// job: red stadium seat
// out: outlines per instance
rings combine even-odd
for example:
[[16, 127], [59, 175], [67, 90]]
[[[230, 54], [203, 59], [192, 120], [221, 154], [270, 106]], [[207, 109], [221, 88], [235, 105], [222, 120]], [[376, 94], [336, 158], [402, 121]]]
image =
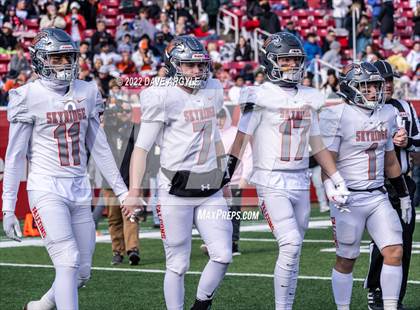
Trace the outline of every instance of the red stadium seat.
[[318, 28], [327, 28], [328, 26], [328, 22], [323, 19], [317, 19], [314, 21], [314, 25]]
[[108, 18], [114, 18], [118, 16], [119, 14], [119, 9], [117, 8], [110, 8], [108, 9], [107, 9], [103, 11], [103, 15], [104, 15]]
[[4, 63], [8, 64], [11, 59], [11, 55], [9, 54], [0, 54], [0, 63]]
[[113, 36], [114, 38], [116, 34], [116, 28], [109, 28], [105, 30], [107, 31], [105, 32], [107, 32]]
[[108, 8], [118, 8], [120, 3], [120, 1], [118, 0], [106, 0], [101, 3]]
[[85, 38], [89, 38], [93, 36], [93, 34], [97, 31], [94, 29], [85, 29], [83, 33]]
[[294, 12], [297, 12], [293, 14], [297, 16], [301, 19], [306, 19], [309, 15], [308, 11], [305, 9], [298, 9], [298, 10]]
[[0, 76], [3, 75], [5, 75], [8, 71], [8, 67], [7, 69], [8, 65], [6, 64], [0, 63]]
[[286, 9], [279, 11], [278, 14], [279, 15], [283, 18], [290, 18], [292, 15], [291, 11]]
[[301, 29], [305, 29], [310, 27], [311, 25], [307, 19], [301, 19], [303, 20], [299, 20], [298, 23], [298, 24]]
[[328, 30], [326, 29], [318, 29], [317, 31], [317, 35], [321, 38], [326, 37], [326, 36], [328, 32]]
[[118, 25], [119, 24], [116, 18], [108, 18], [110, 19], [106, 19], [105, 22], [107, 28], [116, 28]]
[[24, 23], [26, 26], [28, 30], [38, 30], [39, 28], [39, 23], [38, 19], [26, 19], [24, 22]]
[[407, 39], [401, 40], [401, 43], [407, 47], [410, 48], [412, 48], [414, 44], [413, 40], [411, 38]]

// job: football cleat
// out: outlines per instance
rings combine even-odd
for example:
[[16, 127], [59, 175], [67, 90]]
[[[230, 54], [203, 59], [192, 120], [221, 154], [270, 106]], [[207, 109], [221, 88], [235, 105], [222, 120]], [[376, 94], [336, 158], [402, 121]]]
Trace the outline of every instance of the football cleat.
[[233, 242], [232, 245], [232, 254], [233, 256], [237, 256], [241, 255], [241, 251], [240, 253], [239, 248], [238, 242]]
[[111, 263], [111, 265], [117, 265], [122, 264], [123, 260], [123, 256], [118, 252], [114, 252]]
[[376, 289], [369, 289], [368, 296], [367, 294], [368, 302], [368, 309], [371, 310], [384, 310], [382, 298], [382, 293], [380, 289], [378, 288]]
[[190, 310], [211, 310], [212, 300], [207, 300], [203, 301], [198, 299], [196, 299], [194, 304], [191, 308]]
[[133, 265], [138, 265], [140, 261], [140, 258], [138, 250], [133, 250], [131, 251], [127, 251], [128, 258], [129, 260], [129, 264], [135, 266]]

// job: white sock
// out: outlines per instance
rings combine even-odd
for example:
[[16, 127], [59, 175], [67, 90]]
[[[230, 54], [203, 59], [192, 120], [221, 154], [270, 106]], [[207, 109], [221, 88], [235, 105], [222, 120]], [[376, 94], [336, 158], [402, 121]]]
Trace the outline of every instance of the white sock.
[[332, 271], [332, 285], [335, 302], [337, 306], [337, 309], [348, 309], [351, 302], [351, 298], [353, 282], [353, 277], [352, 273], [348, 274], [341, 273], [334, 269]]
[[52, 308], [55, 306], [54, 289], [54, 282], [52, 286], [43, 296], [42, 296], [40, 301], [46, 304], [46, 305], [50, 305], [54, 306]]
[[213, 298], [213, 294], [220, 284], [224, 277], [227, 270], [229, 264], [225, 264], [216, 262], [211, 260], [209, 260], [203, 271], [198, 285], [197, 292], [197, 299], [202, 300], [209, 300]]
[[[401, 287], [402, 279], [402, 266], [395, 266], [387, 265], [384, 263], [382, 267], [381, 275], [380, 276], [380, 280], [384, 305], [384, 310], [390, 310], [397, 309], [397, 304], [399, 297]], [[389, 307], [385, 306], [389, 304]]]
[[71, 267], [62, 267], [60, 266], [55, 268], [56, 274], [53, 286], [54, 288], [54, 293], [55, 301], [57, 309], [66, 309], [78, 310], [78, 300], [77, 277], [77, 268]]
[[167, 310], [183, 310], [184, 302], [184, 275], [180, 275], [168, 269], [166, 269], [164, 281], [164, 294]]
[[28, 310], [51, 310], [55, 309], [55, 305], [50, 303], [50, 301], [46, 301], [41, 299], [42, 300], [35, 301], [31, 301], [26, 305]]
[[300, 255], [301, 251], [300, 249], [299, 254], [297, 260], [297, 262], [291, 276], [290, 286], [289, 287], [287, 299], [287, 309], [292, 309], [294, 301], [297, 285], [299, 271], [299, 267]]
[[348, 305], [337, 305], [337, 310], [350, 310], [350, 306]]

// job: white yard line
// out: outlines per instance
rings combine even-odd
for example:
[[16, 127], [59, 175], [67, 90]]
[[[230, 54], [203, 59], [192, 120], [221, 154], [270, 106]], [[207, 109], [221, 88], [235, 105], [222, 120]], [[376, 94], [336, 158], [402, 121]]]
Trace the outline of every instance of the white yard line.
[[[93, 270], [101, 271], [124, 272], [150, 273], [155, 273], [164, 274], [166, 270], [152, 269], [134, 269], [122, 268], [100, 267], [92, 267]], [[1, 263], [0, 261], [0, 266], [8, 267], [31, 268], [48, 268], [52, 269], [54, 267], [51, 265], [29, 264]], [[273, 274], [249, 273], [229, 273], [229, 272], [225, 275], [235, 277], [245, 277], [268, 278], [273, 278]], [[330, 281], [332, 277], [312, 276], [304, 276], [302, 275], [297, 278], [301, 279], [318, 280], [323, 280]], [[409, 280], [408, 282], [409, 284], [420, 285], [420, 281], [414, 280]], [[188, 271], [187, 274], [194, 275], [201, 275], [201, 272], [195, 271]], [[355, 278], [354, 281], [362, 282], [365, 280], [362, 278]]]

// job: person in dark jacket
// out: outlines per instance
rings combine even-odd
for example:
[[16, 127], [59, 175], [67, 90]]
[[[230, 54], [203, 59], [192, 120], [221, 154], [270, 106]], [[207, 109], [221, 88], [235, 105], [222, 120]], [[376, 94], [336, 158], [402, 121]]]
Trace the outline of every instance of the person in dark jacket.
[[382, 37], [383, 37], [388, 33], [394, 33], [394, 10], [393, 1], [391, 0], [384, 0], [382, 4], [381, 11], [378, 17], [379, 25], [380, 23], [380, 29]]
[[[139, 127], [132, 122], [132, 106], [127, 102], [118, 102], [115, 106], [106, 110], [104, 116], [104, 130], [114, 158], [117, 165], [120, 169], [121, 175], [126, 185], [129, 186], [129, 168], [131, 155], [134, 149], [135, 141], [138, 133]], [[113, 265], [121, 264], [125, 253], [128, 255], [130, 265], [138, 265], [140, 260], [139, 249], [139, 240], [138, 236], [139, 230], [139, 225], [137, 221], [132, 222], [122, 215], [121, 210], [118, 204], [114, 202], [115, 196], [109, 185], [104, 181], [102, 188], [102, 193], [105, 204], [108, 208], [108, 225], [111, 238], [113, 255], [111, 263]]]
[[420, 1], [417, 1], [416, 6], [416, 7], [414, 10], [413, 20], [414, 24], [414, 39], [416, 40], [420, 40]]
[[234, 61], [250, 61], [251, 59], [251, 54], [252, 50], [251, 47], [243, 36], [241, 36], [239, 40], [239, 43], [236, 45], [234, 55]]
[[261, 16], [260, 17], [260, 28], [272, 34], [276, 33], [281, 31], [281, 27], [280, 22], [278, 17], [275, 13], [271, 12], [271, 8], [269, 3], [268, 0], [264, 0], [259, 2], [260, 5], [263, 10], [263, 12]]
[[15, 47], [17, 43], [16, 37], [14, 36], [13, 35], [13, 29], [11, 23], [7, 22], [5, 22], [2, 27], [0, 33], [0, 48], [8, 49], [9, 50], [13, 50]]
[[219, 0], [203, 0], [202, 3], [202, 7], [207, 14], [208, 14], [209, 20], [209, 25], [210, 29], [216, 29], [217, 19], [217, 15], [221, 4]]

